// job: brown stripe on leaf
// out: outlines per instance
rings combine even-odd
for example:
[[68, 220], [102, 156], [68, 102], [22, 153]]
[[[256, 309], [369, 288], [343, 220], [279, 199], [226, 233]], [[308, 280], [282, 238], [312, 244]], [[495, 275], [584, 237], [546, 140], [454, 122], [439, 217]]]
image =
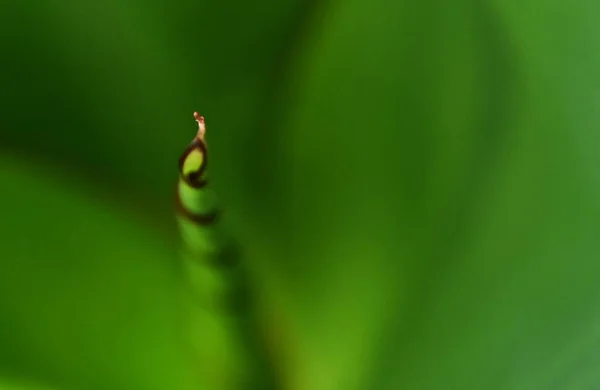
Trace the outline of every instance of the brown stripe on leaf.
[[200, 178], [199, 175], [197, 178], [197, 172], [194, 172], [188, 176], [187, 177], [182, 175], [181, 177], [184, 182], [190, 186], [196, 189], [200, 189], [205, 187], [208, 183], [209, 182], [205, 179]]
[[191, 221], [200, 225], [210, 225], [216, 222], [218, 218], [220, 213], [218, 209], [216, 209], [211, 212], [203, 214], [191, 212], [183, 205], [181, 197], [179, 190], [179, 186], [177, 186], [176, 194], [175, 198], [176, 204], [176, 212], [180, 215]]

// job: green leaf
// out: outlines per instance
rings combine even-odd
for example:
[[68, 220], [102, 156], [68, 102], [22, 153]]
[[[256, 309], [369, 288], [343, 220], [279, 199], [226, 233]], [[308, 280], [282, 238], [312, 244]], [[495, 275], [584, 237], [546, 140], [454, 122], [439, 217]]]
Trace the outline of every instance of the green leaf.
[[[268, 184], [253, 187], [261, 200], [241, 204], [248, 233], [251, 248], [269, 247], [272, 257], [268, 268], [277, 268], [288, 296], [299, 305], [289, 321], [301, 335], [297, 348], [301, 358], [294, 368], [303, 388], [516, 389], [587, 387], [599, 380], [592, 367], [597, 367], [600, 283], [597, 163], [590, 148], [597, 148], [597, 96], [592, 69], [600, 61], [591, 16], [598, 11], [594, 2], [581, 2], [575, 9], [557, 4], [522, 9], [521, 4], [485, 5], [469, 1], [428, 3], [378, 1], [333, 3], [318, 17], [313, 34], [292, 72], [285, 120], [269, 134], [257, 134], [252, 145], [272, 144], [270, 157], [254, 156], [247, 170], [259, 170]], [[565, 23], [573, 28], [555, 30]]]
[[[279, 362], [293, 389], [581, 389], [598, 387], [597, 364], [600, 231], [598, 216], [600, 192], [597, 90], [600, 60], [596, 17], [600, 10], [597, 1], [562, 2], [386, 1], [220, 3], [181, 0], [173, 2], [78, 2], [68, 6], [41, 1], [17, 2], [0, 15], [8, 34], [0, 43], [6, 61], [0, 77], [6, 93], [0, 145], [24, 157], [61, 162], [60, 169], [75, 173], [65, 182], [47, 178], [42, 190], [39, 174], [7, 165], [2, 196], [0, 299], [0, 355], [4, 369], [81, 386], [157, 388], [178, 378], [176, 341], [150, 335], [166, 329], [173, 301], [170, 267], [160, 262], [174, 257], [167, 245], [173, 234], [171, 203], [178, 154], [195, 132], [191, 112], [198, 109], [206, 116], [211, 154], [211, 177], [245, 251], [264, 304], [265, 325], [286, 357]], [[146, 308], [124, 325], [118, 319], [133, 306]], [[133, 210], [147, 210], [149, 223], [136, 222]], [[108, 188], [112, 204], [88, 188]], [[91, 187], [75, 177], [91, 177]]]
[[0, 378], [0, 389], [3, 390], [59, 390], [56, 388], [50, 387], [43, 384], [29, 381], [15, 380], [14, 379], [8, 380], [4, 378]]
[[178, 305], [173, 251], [154, 233], [148, 230], [137, 220], [102, 200], [102, 192], [83, 192], [55, 175], [46, 167], [27, 164], [23, 165], [17, 160], [2, 158], [0, 165], [0, 180], [4, 185], [0, 200], [1, 225], [0, 268], [0, 310], [2, 317], [0, 328], [0, 370], [51, 382], [65, 388], [111, 388], [150, 389], [181, 388], [184, 370], [179, 330]]

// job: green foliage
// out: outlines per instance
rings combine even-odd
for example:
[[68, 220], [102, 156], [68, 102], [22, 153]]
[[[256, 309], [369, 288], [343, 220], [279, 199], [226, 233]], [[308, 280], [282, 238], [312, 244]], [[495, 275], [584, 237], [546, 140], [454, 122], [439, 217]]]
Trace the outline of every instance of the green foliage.
[[164, 389], [183, 380], [181, 339], [177, 332], [177, 294], [174, 266], [175, 253], [150, 230], [121, 216], [95, 197], [81, 194], [74, 185], [48, 179], [49, 169], [37, 168], [37, 172], [15, 160], [3, 158], [0, 180], [8, 186], [3, 191], [1, 208], [3, 235], [0, 257], [2, 261], [0, 280], [2, 322], [0, 326], [0, 359], [2, 371], [75, 388], [117, 388]]
[[0, 14], [3, 88], [0, 175], [0, 371], [10, 377], [30, 378], [66, 389], [187, 389], [177, 320], [176, 231], [172, 208], [179, 154], [195, 134], [194, 109], [206, 116], [211, 156], [211, 178], [244, 250], [263, 303], [264, 322], [287, 354], [278, 366], [294, 389], [589, 389], [598, 387], [599, 270], [600, 139], [597, 89], [600, 65], [596, 1], [562, 2], [390, 1], [296, 2], [95, 1], [27, 1], [8, 4]]

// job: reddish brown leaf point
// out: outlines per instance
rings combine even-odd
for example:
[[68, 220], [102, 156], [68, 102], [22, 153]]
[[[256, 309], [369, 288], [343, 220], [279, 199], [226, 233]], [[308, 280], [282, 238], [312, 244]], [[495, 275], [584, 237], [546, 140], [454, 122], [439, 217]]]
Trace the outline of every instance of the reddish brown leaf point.
[[198, 124], [198, 132], [196, 137], [204, 141], [204, 137], [206, 130], [205, 124], [204, 117], [199, 114], [198, 112], [194, 112], [193, 114], [195, 119]]

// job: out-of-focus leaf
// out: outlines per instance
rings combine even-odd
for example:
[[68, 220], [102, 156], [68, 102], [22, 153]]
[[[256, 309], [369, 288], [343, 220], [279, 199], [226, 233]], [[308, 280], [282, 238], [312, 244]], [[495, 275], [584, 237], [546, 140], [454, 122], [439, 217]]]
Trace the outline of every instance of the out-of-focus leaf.
[[0, 197], [0, 260], [0, 310], [2, 317], [0, 324], [0, 370], [49, 381], [68, 388], [109, 389], [152, 389], [181, 388], [184, 374], [179, 331], [173, 251], [152, 233], [136, 222], [118, 213], [98, 195], [82, 194], [73, 183], [69, 185], [53, 177], [52, 171], [42, 166], [18, 164], [16, 160], [4, 158], [0, 161], [0, 181], [3, 185]]
[[[598, 345], [600, 280], [597, 175], [590, 153], [581, 154], [582, 142], [597, 147], [594, 125], [598, 120], [595, 89], [580, 82], [574, 96], [571, 82], [581, 65], [570, 60], [574, 52], [582, 63], [598, 63], [597, 51], [584, 51], [581, 41], [597, 48], [588, 15], [598, 14], [592, 1], [567, 11], [568, 5], [551, 4], [542, 18], [536, 6], [524, 17], [521, 6], [477, 4], [469, 1], [431, 3], [374, 1], [366, 8], [362, 1], [335, 3], [322, 15], [292, 78], [289, 114], [281, 127], [255, 139], [256, 145], [267, 141], [274, 149], [267, 162], [261, 155], [248, 164], [248, 172], [259, 166], [274, 185], [261, 194], [262, 200], [238, 204], [252, 218], [246, 221], [251, 248], [269, 247], [290, 296], [300, 304], [291, 321], [304, 338], [297, 347], [303, 359], [295, 367], [303, 381], [299, 388], [533, 389], [580, 381], [594, 383], [592, 368], [600, 365], [592, 352]], [[566, 15], [579, 26], [574, 30], [555, 32], [559, 46], [546, 36]], [[577, 117], [582, 110], [588, 121]]]
[[[561, 2], [385, 1], [227, 3], [189, 0], [140, 2], [38, 1], [15, 2], [0, 12], [0, 21], [7, 38], [0, 41], [4, 61], [0, 79], [6, 92], [0, 147], [61, 162], [63, 168], [112, 186], [111, 198], [145, 206], [157, 226], [141, 226], [129, 220], [130, 209], [114, 209], [76, 194], [82, 184], [38, 186], [39, 174], [7, 168], [2, 243], [2, 284], [0, 352], [5, 367], [67, 383], [104, 386], [164, 384], [177, 372], [171, 340], [144, 335], [173, 328], [157, 320], [169, 305], [169, 269], [158, 260], [171, 255], [150, 232], [158, 227], [169, 233], [170, 203], [177, 156], [194, 132], [190, 112], [200, 110], [207, 118], [211, 156], [211, 175], [262, 288], [266, 320], [283, 350], [293, 355], [284, 362], [294, 389], [536, 389], [593, 388], [598, 379], [597, 341], [599, 197], [597, 89], [600, 61], [595, 18], [600, 12], [598, 1]], [[135, 320], [121, 321], [138, 304], [157, 301], [152, 310], [135, 314]]]
[[17, 380], [4, 378], [0, 378], [0, 390], [58, 390], [60, 389], [47, 386], [43, 384], [29, 381]]

